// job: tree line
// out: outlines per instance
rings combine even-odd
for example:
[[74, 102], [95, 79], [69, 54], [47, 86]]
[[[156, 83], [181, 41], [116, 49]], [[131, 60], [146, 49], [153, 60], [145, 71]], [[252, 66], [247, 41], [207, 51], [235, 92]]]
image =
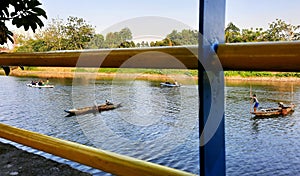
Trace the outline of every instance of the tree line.
[[259, 28], [253, 29], [254, 28], [246, 29], [241, 29], [239, 28], [231, 22], [229, 23], [225, 29], [225, 42], [228, 43], [248, 42], [252, 42], [273, 41], [291, 41], [300, 40], [300, 25], [296, 25], [289, 24], [284, 21], [280, 19], [276, 19], [274, 22], [270, 23], [268, 29], [264, 30], [263, 28]]
[[118, 31], [114, 32], [110, 32], [105, 35], [95, 33], [95, 28], [91, 25], [87, 23], [84, 19], [70, 16], [65, 23], [62, 19], [53, 19], [44, 30], [36, 33], [33, 37], [29, 37], [25, 35], [21, 34], [15, 34], [15, 52], [38, 52], [60, 50], [75, 50], [88, 49], [111, 48], [121, 48], [144, 47], [165, 46], [188, 45], [196, 45], [198, 42], [198, 32], [194, 30], [184, 29], [181, 31], [174, 30], [166, 36], [166, 38], [160, 41], [151, 41], [150, 43], [147, 41], [143, 41], [135, 44], [132, 40], [132, 33], [130, 29], [126, 27]]
[[[75, 17], [69, 17], [65, 23], [62, 19], [53, 19], [45, 29], [35, 34], [34, 37], [30, 37], [20, 34], [15, 34], [16, 52], [37, 52], [59, 50], [72, 50], [89, 49], [112, 48], [122, 48], [143, 47], [166, 46], [191, 45], [196, 45], [198, 42], [198, 30], [183, 29], [182, 31], [172, 30], [163, 40], [155, 41], [143, 41], [135, 44], [132, 40], [132, 33], [130, 29], [126, 27], [117, 32], [110, 32], [105, 35], [95, 33], [95, 28], [91, 25], [87, 23], [84, 19]], [[296, 26], [287, 23], [280, 19], [276, 19], [275, 21], [269, 24], [269, 28], [265, 30], [260, 28], [241, 29], [231, 22], [227, 26], [225, 29], [225, 43], [250, 42], [273, 41], [289, 41], [300, 40], [300, 25]]]

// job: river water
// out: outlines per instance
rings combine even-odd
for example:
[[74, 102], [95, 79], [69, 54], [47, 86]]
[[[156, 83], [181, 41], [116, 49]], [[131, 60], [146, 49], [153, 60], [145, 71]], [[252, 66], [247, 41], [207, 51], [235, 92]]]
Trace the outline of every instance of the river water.
[[[0, 76], [1, 87], [0, 92], [0, 122], [44, 134], [98, 148], [130, 156], [194, 173], [199, 174], [198, 96], [197, 85], [185, 85], [179, 88], [161, 88], [158, 82], [141, 81], [137, 80], [125, 81], [94, 81], [82, 79], [77, 80], [55, 79], [49, 81], [54, 84], [56, 88], [44, 89], [31, 88], [26, 86], [33, 78], [21, 78]], [[225, 127], [226, 157], [226, 175], [295, 175], [300, 172], [300, 134], [300, 115], [297, 110], [292, 114], [285, 117], [258, 119], [253, 118], [249, 112], [251, 107], [249, 98], [250, 92], [256, 93], [262, 107], [274, 107], [278, 101], [299, 105], [300, 85], [288, 83], [283, 84], [275, 83], [231, 82], [226, 84], [225, 91], [226, 98]], [[64, 117], [68, 115], [62, 110], [67, 109], [104, 103], [106, 98], [116, 103], [122, 103], [122, 108], [97, 114], [89, 114], [72, 117]], [[78, 169], [97, 175], [111, 175], [94, 169], [23, 146], [14, 144], [21, 148], [70, 165]]]

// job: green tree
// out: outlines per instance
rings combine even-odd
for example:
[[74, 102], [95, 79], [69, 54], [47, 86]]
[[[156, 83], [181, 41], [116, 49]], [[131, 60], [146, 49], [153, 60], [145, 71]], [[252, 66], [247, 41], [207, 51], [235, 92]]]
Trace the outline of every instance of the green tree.
[[105, 41], [105, 47], [108, 48], [115, 48], [121, 43], [118, 37], [119, 37], [117, 32], [110, 32], [106, 34]]
[[254, 30], [253, 28], [240, 30], [239, 28], [232, 23], [229, 23], [227, 27], [225, 29], [225, 40], [227, 43], [244, 42], [249, 42], [270, 41], [289, 41], [300, 40], [300, 25], [295, 26], [291, 24], [288, 24], [284, 21], [280, 19], [275, 19], [277, 20], [269, 24], [269, 28], [266, 30], [261, 29], [263, 28], [257, 28]]
[[0, 4], [0, 44], [2, 44], [7, 43], [7, 39], [14, 43], [13, 37], [13, 33], [9, 30], [5, 24], [5, 22], [7, 22], [11, 21], [13, 25], [14, 25], [19, 28], [24, 26], [25, 31], [29, 30], [30, 27], [34, 33], [38, 26], [43, 27], [44, 25], [40, 18], [43, 17], [47, 19], [46, 12], [42, 9], [38, 7], [42, 4], [37, 0], [2, 0]]
[[225, 29], [225, 41], [226, 43], [230, 43], [241, 42], [242, 41], [241, 36], [241, 32], [239, 28], [231, 22], [230, 22]]
[[95, 49], [104, 48], [104, 36], [101, 34], [95, 34], [89, 43], [88, 46], [89, 49]]
[[84, 49], [88, 47], [88, 43], [90, 42], [93, 37], [95, 33], [95, 31], [93, 27], [91, 25], [87, 24], [85, 20], [81, 18], [75, 17], [70, 16], [67, 20], [67, 22], [63, 27], [63, 32], [66, 38], [68, 47], [67, 49], [71, 50]]
[[276, 21], [269, 24], [269, 28], [266, 32], [265, 36], [264, 36], [266, 40], [271, 41], [288, 41], [299, 40], [300, 38], [300, 32], [299, 34], [300, 25], [295, 26], [291, 24], [288, 24], [284, 21], [280, 19], [276, 19]]
[[134, 48], [136, 46], [134, 42], [132, 41], [128, 42], [130, 41], [124, 41], [126, 42], [122, 42], [118, 47], [119, 48]]
[[75, 50], [89, 48], [90, 42], [94, 37], [95, 33], [93, 28], [82, 19], [75, 17], [69, 17], [66, 24], [62, 19], [53, 19], [51, 23], [47, 26], [45, 30], [35, 34], [35, 36], [30, 38], [24, 38], [17, 37], [18, 42], [18, 46], [16, 50], [18, 52], [31, 52], [57, 50]]
[[265, 30], [264, 32], [262, 28], [256, 28], [254, 31], [253, 28], [249, 28], [251, 29], [243, 29], [241, 35], [239, 39], [239, 42], [253, 42], [266, 41], [265, 37], [264, 39]]
[[124, 28], [117, 32], [110, 32], [106, 34], [104, 45], [107, 48], [118, 48], [123, 43], [132, 39], [132, 34], [129, 28]]
[[[170, 42], [171, 41], [172, 45], [171, 43], [172, 46], [183, 45], [197, 45], [198, 43], [198, 32], [196, 30], [184, 29], [180, 32], [179, 32], [176, 30], [174, 30], [169, 34], [167, 36], [164, 40], [166, 41], [162, 41], [167, 43], [164, 45], [162, 46], [170, 46]], [[167, 40], [171, 40], [169, 41]], [[159, 45], [161, 45], [160, 43]]]
[[49, 52], [49, 50], [64, 50], [68, 49], [68, 43], [64, 33], [64, 21], [61, 19], [52, 19], [52, 20], [47, 26], [41, 33], [36, 35], [36, 37], [37, 39], [44, 40], [46, 46], [44, 47], [47, 48]]
[[121, 29], [121, 31], [119, 33], [120, 39], [122, 42], [130, 40], [132, 40], [132, 33], [128, 27]]

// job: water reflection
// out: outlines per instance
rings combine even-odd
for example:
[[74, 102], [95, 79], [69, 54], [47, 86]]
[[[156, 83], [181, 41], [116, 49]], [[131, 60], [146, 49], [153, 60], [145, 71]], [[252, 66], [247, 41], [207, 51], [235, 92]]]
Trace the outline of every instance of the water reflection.
[[[7, 124], [48, 135], [94, 147], [108, 150], [187, 171], [198, 174], [199, 172], [198, 121], [198, 92], [196, 86], [188, 86], [172, 89], [162, 88], [157, 84], [139, 80], [129, 81], [99, 81], [78, 79], [76, 87], [71, 80], [57, 80], [51, 79], [50, 82], [56, 86], [52, 89], [36, 89], [25, 86], [32, 80], [28, 78], [0, 77], [1, 84], [0, 97], [3, 101], [0, 102], [0, 121]], [[113, 102], [120, 102], [124, 106], [113, 111], [108, 111], [96, 114], [88, 114], [80, 116], [70, 117], [65, 117], [66, 113], [62, 110], [79, 107], [90, 106], [96, 103], [104, 103], [105, 99], [109, 99]], [[106, 174], [89, 168], [88, 171], [97, 175], [106, 175]], [[82, 169], [81, 165], [71, 163], [75, 168]], [[50, 158], [56, 158], [50, 155]]]
[[[97, 147], [143, 159], [157, 163], [199, 174], [198, 93], [197, 86], [185, 86], [173, 89], [159, 87], [156, 82], [138, 81], [129, 82], [119, 81], [97, 81], [91, 86], [89, 81], [84, 84], [72, 87], [72, 80], [50, 80], [57, 86], [53, 89], [35, 89], [24, 86], [32, 80], [28, 78], [0, 77], [1, 84], [0, 97], [0, 121], [7, 124], [91, 146]], [[300, 113], [298, 109], [300, 102], [300, 83], [250, 82], [227, 82], [225, 87], [226, 99], [225, 125], [226, 159], [226, 175], [297, 175], [300, 171]], [[284, 117], [260, 119], [253, 119], [250, 113], [252, 106], [250, 102], [250, 87], [258, 96], [262, 107], [276, 107], [279, 100], [287, 104], [292, 102], [298, 106], [293, 114]], [[106, 98], [116, 102], [121, 102], [124, 106], [114, 111], [109, 111], [98, 114], [89, 114], [70, 118], [66, 118], [63, 110], [74, 107], [89, 106], [95, 102], [103, 104]], [[100, 171], [88, 170], [96, 175], [107, 175]], [[82, 166], [71, 163], [74, 167], [81, 168]]]
[[277, 107], [277, 103], [281, 101], [287, 104], [293, 103], [299, 106], [299, 83], [295, 83], [285, 82], [284, 84], [277, 82], [227, 82], [226, 87], [226, 116], [225, 120], [226, 140], [226, 146], [227, 156], [226, 155], [227, 175], [292, 175], [300, 171], [299, 147], [300, 129], [300, 114], [296, 108], [295, 112], [286, 116], [281, 116], [274, 118], [255, 119], [250, 113], [251, 107], [249, 97], [252, 87], [252, 92], [257, 94], [260, 102], [260, 106], [264, 108], [273, 107]]

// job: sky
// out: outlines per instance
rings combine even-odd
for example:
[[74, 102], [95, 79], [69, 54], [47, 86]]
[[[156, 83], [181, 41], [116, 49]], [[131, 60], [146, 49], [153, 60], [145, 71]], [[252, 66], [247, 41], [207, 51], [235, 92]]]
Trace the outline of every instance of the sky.
[[195, 29], [199, 28], [198, 27], [198, 1], [194, 0], [153, 0], [149, 1], [143, 0], [111, 0], [107, 1], [101, 0], [88, 0], [84, 1], [80, 0], [41, 0], [43, 9], [45, 9], [48, 15], [48, 19], [57, 19], [55, 18], [67, 19], [68, 16], [74, 16], [82, 18], [86, 20], [90, 24], [96, 27], [96, 32], [100, 33], [110, 27], [123, 21], [132, 19], [140, 17], [151, 16], [157, 16], [177, 20]]
[[[46, 11], [48, 16], [48, 20], [60, 18], [66, 20], [68, 16], [75, 16], [85, 19], [90, 24], [96, 27], [96, 32], [101, 33], [112, 26], [125, 20], [129, 20], [134, 18], [148, 16], [158, 16], [177, 20], [185, 24], [194, 29], [198, 29], [198, 20], [199, 4], [198, 0], [153, 0], [149, 1], [143, 0], [111, 0], [107, 1], [101, 0], [88, 0], [84, 1], [80, 0], [41, 0], [42, 6]], [[278, 18], [283, 20], [291, 24], [296, 25], [300, 24], [300, 14], [299, 10], [300, 4], [300, 0], [226, 0], [226, 12], [225, 25], [232, 22], [241, 29], [245, 29], [261, 27], [267, 29], [270, 23], [274, 21]]]
[[[49, 19], [43, 20], [46, 25], [53, 19], [63, 19], [65, 22], [69, 16], [83, 18], [89, 24], [96, 28], [96, 32], [104, 35], [108, 32], [115, 32], [125, 27], [129, 27], [133, 34], [145, 41], [162, 39], [174, 29], [179, 31], [183, 28], [198, 30], [199, 18], [199, 0], [126, 0], [85, 0], [40, 0], [42, 7], [46, 12]], [[225, 21], [224, 29], [230, 21], [241, 29], [260, 28], [267, 29], [270, 23], [275, 21], [277, 18], [284, 20], [287, 24], [300, 25], [300, 12], [298, 9], [300, 6], [300, 0], [226, 0]], [[143, 36], [151, 33], [152, 36]], [[156, 16], [150, 19], [149, 16]]]
[[300, 25], [300, 13], [299, 9], [300, 5], [300, 0], [226, 0], [226, 19], [225, 24], [227, 25], [230, 21], [241, 29], [260, 28], [267, 29], [270, 23], [274, 22], [277, 19], [283, 19], [286, 23], [294, 25]]

